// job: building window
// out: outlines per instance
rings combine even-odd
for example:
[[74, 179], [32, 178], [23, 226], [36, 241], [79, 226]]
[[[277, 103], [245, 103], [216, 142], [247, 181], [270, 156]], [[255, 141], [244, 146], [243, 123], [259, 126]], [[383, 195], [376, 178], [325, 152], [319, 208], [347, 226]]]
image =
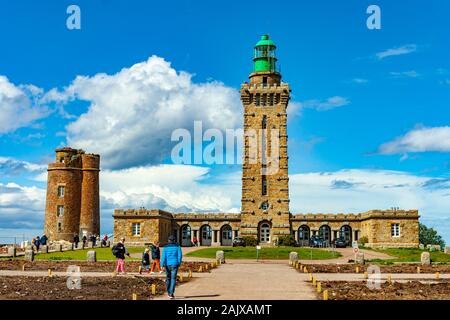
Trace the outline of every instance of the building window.
[[64, 206], [62, 205], [58, 205], [57, 208], [57, 215], [58, 217], [62, 217], [64, 214]]
[[267, 178], [264, 174], [262, 177], [262, 195], [267, 195]]
[[62, 232], [62, 223], [60, 222], [58, 222], [57, 226], [58, 232]]
[[269, 105], [272, 106], [274, 105], [274, 95], [272, 92], [270, 95]]
[[268, 80], [267, 77], [263, 77], [263, 79], [262, 83], [263, 87], [267, 87], [267, 85], [268, 81], [266, 80]]
[[61, 157], [59, 160], [60, 163], [64, 163], [65, 161], [64, 162], [64, 157]]
[[263, 115], [262, 122], [262, 129], [266, 129], [267, 127], [267, 116], [265, 115]]
[[141, 232], [141, 224], [139, 223], [132, 223], [132, 236], [140, 236]]
[[394, 237], [400, 237], [400, 224], [398, 223], [393, 223], [395, 224], [391, 224], [391, 236]]
[[60, 198], [64, 197], [65, 193], [65, 187], [63, 186], [58, 186], [58, 197], [62, 197]]
[[258, 92], [255, 96], [255, 105], [258, 106], [260, 105], [260, 95]]
[[267, 210], [269, 209], [269, 205], [268, 201], [264, 201], [261, 205], [261, 207], [263, 210]]

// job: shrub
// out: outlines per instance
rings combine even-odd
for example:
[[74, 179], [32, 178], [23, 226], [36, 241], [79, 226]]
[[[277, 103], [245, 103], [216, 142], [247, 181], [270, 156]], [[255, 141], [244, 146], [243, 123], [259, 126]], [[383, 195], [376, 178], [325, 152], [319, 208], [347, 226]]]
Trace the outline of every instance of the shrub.
[[296, 245], [296, 241], [294, 237], [295, 236], [289, 235], [285, 235], [287, 236], [282, 236], [278, 237], [278, 240], [277, 245], [280, 246], [294, 246]]
[[368, 239], [367, 236], [364, 236], [362, 237], [358, 240], [358, 244], [362, 246], [366, 246], [364, 245], [368, 243]]
[[257, 244], [257, 239], [255, 237], [249, 236], [245, 236], [241, 238], [244, 240], [246, 246], [256, 246]]

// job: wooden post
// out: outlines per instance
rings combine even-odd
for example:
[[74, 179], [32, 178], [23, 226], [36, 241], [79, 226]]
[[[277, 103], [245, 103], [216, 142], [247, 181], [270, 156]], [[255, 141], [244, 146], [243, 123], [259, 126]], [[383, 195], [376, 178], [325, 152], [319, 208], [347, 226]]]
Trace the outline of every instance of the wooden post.
[[388, 275], [388, 279], [387, 280], [390, 285], [392, 282], [392, 276], [390, 275]]
[[209, 270], [208, 269], [208, 264], [206, 264], [205, 267], [205, 271]]
[[137, 300], [137, 295], [138, 294], [134, 293], [132, 295], [132, 300]]
[[182, 274], [179, 274], [178, 277], [179, 277], [179, 281], [182, 282], [183, 282], [183, 278]]
[[316, 285], [316, 277], [313, 277], [312, 282], [315, 287]]
[[313, 281], [313, 278], [312, 273], [309, 273], [310, 282], [311, 281]]
[[23, 264], [22, 267], [22, 271], [25, 271], [25, 264]]
[[202, 266], [200, 266], [198, 272], [203, 272], [203, 270]]
[[50, 269], [48, 269], [48, 276], [51, 277], [52, 277], [52, 270]]
[[151, 286], [151, 291], [152, 295], [156, 295], [156, 286], [157, 285], [153, 284]]
[[191, 278], [192, 278], [192, 271], [193, 270], [189, 269], [189, 273], [188, 277]]
[[304, 268], [304, 273], [307, 273], [308, 271], [306, 265]]
[[323, 293], [323, 300], [328, 300], [329, 298], [328, 290], [324, 290]]
[[140, 274], [142, 271], [142, 266], [139, 266], [138, 271]]
[[358, 272], [359, 274], [359, 266], [356, 266], [355, 270], [357, 274]]
[[364, 279], [368, 279], [368, 272], [366, 272], [368, 271], [364, 272]]
[[322, 289], [321, 291], [321, 282], [317, 282], [317, 292], [320, 293], [321, 293]]
[[417, 269], [417, 273], [421, 273], [421, 269], [418, 265]]
[[435, 274], [436, 279], [440, 279], [440, 274], [441, 273], [437, 272]]

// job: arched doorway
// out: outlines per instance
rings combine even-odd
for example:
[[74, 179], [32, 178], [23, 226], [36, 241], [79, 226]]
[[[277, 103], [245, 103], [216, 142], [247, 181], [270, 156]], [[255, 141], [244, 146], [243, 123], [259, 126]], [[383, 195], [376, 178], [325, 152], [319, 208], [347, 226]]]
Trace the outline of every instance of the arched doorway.
[[327, 225], [322, 225], [319, 229], [319, 236], [323, 238], [325, 243], [324, 244], [325, 246], [329, 246], [330, 245], [331, 237], [331, 228]]
[[307, 225], [303, 225], [299, 227], [298, 232], [298, 241], [299, 245], [304, 246], [305, 246], [309, 245], [310, 235], [310, 229]]
[[229, 225], [227, 224], [223, 226], [222, 227], [220, 231], [221, 239], [220, 239], [222, 247], [223, 246], [231, 246], [232, 244], [232, 227]]
[[200, 232], [200, 245], [203, 246], [211, 246], [212, 238], [212, 230], [210, 226], [209, 225], [205, 225], [201, 227]]
[[264, 222], [260, 224], [259, 229], [259, 242], [262, 243], [270, 243], [270, 225], [268, 222]]
[[181, 241], [181, 246], [190, 246], [192, 245], [191, 236], [192, 231], [190, 226], [186, 224], [187, 225], [183, 225], [180, 229], [180, 231], [181, 237], [180, 235]]
[[345, 240], [347, 245], [351, 245], [352, 241], [352, 228], [348, 225], [343, 225], [340, 229], [340, 234], [339, 236]]

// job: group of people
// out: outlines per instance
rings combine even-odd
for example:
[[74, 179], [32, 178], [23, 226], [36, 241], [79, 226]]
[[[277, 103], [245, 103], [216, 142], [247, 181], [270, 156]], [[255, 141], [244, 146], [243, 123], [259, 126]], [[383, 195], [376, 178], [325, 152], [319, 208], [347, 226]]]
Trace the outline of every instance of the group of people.
[[[156, 267], [159, 273], [163, 273], [162, 269], [164, 269], [166, 273], [166, 288], [169, 299], [173, 299], [175, 290], [178, 269], [182, 261], [182, 253], [181, 248], [177, 242], [175, 236], [172, 235], [168, 237], [168, 244], [162, 248], [162, 254], [158, 241], [150, 246], [150, 248], [145, 248], [143, 255], [142, 253], [141, 267], [140, 272], [147, 270], [149, 272], [153, 274]], [[125, 257], [130, 255], [125, 245], [125, 238], [121, 238], [117, 244], [113, 246], [112, 251], [117, 260], [116, 263], [116, 273], [125, 273]], [[150, 262], [150, 253], [151, 255], [152, 262]]]
[[45, 234], [41, 236], [43, 237], [36, 236], [36, 237], [32, 239], [31, 244], [32, 244], [32, 248], [36, 250], [36, 252], [38, 252], [41, 245], [47, 245], [48, 241], [48, 237]]
[[[89, 236], [89, 241], [92, 242], [94, 248], [99, 242], [101, 245], [101, 247], [106, 247], [106, 246], [108, 239], [109, 239], [107, 234], [105, 234], [103, 238], [100, 241], [100, 236], [98, 235], [94, 235]], [[80, 241], [80, 238], [78, 234], [75, 234], [73, 238], [73, 242], [76, 248], [77, 247]], [[83, 236], [81, 239], [82, 242], [84, 247], [85, 247], [88, 240], [88, 236], [84, 235]]]

